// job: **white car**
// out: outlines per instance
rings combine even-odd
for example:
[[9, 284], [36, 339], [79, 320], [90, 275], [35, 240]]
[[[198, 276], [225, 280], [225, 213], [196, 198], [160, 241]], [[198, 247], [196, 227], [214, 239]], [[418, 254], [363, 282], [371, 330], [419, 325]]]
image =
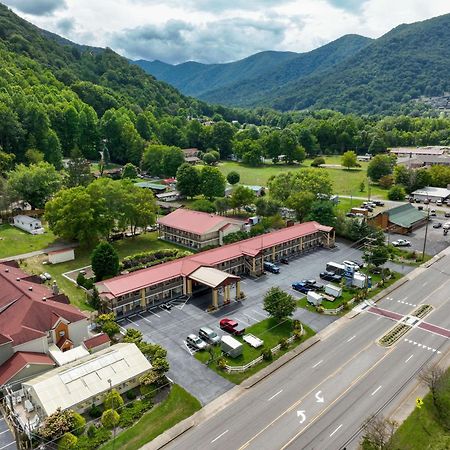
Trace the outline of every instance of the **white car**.
[[189, 346], [193, 347], [198, 350], [205, 350], [208, 346], [208, 344], [204, 341], [194, 334], [191, 334], [187, 337], [186, 342]]
[[403, 239], [399, 239], [397, 240], [392, 242], [392, 245], [396, 247], [407, 247], [411, 246], [411, 242], [407, 240]]
[[361, 266], [357, 263], [353, 261], [348, 260], [344, 260], [346, 261], [343, 261], [343, 265], [346, 266], [353, 268], [355, 270], [361, 269], [360, 268]]

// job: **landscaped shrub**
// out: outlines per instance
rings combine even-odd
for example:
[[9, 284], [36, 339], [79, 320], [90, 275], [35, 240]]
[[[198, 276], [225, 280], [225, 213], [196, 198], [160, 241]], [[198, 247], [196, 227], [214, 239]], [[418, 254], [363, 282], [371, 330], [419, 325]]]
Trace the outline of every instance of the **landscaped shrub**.
[[217, 365], [219, 369], [224, 370], [226, 369], [227, 363], [226, 359], [224, 357], [220, 357], [217, 362]]
[[82, 416], [78, 413], [74, 412], [73, 415], [72, 424], [72, 433], [77, 436], [79, 436], [83, 434], [85, 430], [86, 421], [83, 416]]
[[102, 424], [105, 428], [110, 429], [111, 429], [118, 425], [120, 420], [120, 416], [118, 412], [114, 410], [110, 409], [108, 409], [103, 412], [101, 419]]
[[279, 342], [280, 348], [281, 350], [285, 350], [289, 347], [289, 343], [287, 339], [285, 338], [281, 338]]
[[83, 287], [88, 290], [90, 290], [93, 288], [94, 284], [94, 280], [90, 278], [86, 278], [84, 274], [83, 273], [79, 273], [77, 277], [76, 281], [78, 285]]
[[138, 253], [124, 258], [121, 265], [121, 270], [135, 271], [144, 268], [150, 267], [166, 262], [181, 258], [192, 254], [192, 252], [175, 249], [162, 249], [154, 251]]
[[119, 425], [122, 428], [126, 428], [131, 426], [147, 411], [152, 408], [153, 402], [149, 399], [145, 398], [145, 399], [140, 400], [127, 404], [126, 408], [121, 409], [121, 413]]
[[88, 415], [92, 418], [98, 418], [101, 416], [102, 412], [102, 411], [98, 405], [93, 404], [90, 409], [89, 408]]
[[321, 165], [326, 163], [325, 158], [321, 156], [318, 156], [311, 162], [311, 166], [314, 167], [319, 167]]
[[130, 390], [126, 392], [126, 396], [128, 400], [134, 400], [136, 398], [136, 394], [134, 390], [132, 390], [134, 389]]
[[78, 437], [77, 450], [94, 450], [98, 448], [103, 444], [108, 441], [111, 437], [112, 432], [103, 427], [97, 428], [94, 426], [92, 426], [93, 430], [90, 433], [88, 429], [88, 434]]
[[264, 360], [267, 361], [271, 361], [273, 359], [273, 355], [271, 349], [265, 348], [267, 349], [263, 349], [261, 354], [262, 354]]
[[70, 450], [76, 448], [78, 440], [76, 436], [71, 433], [67, 432], [69, 433], [65, 433], [58, 443], [58, 450]]
[[96, 433], [96, 429], [95, 425], [90, 425], [86, 433], [89, 438], [94, 438]]

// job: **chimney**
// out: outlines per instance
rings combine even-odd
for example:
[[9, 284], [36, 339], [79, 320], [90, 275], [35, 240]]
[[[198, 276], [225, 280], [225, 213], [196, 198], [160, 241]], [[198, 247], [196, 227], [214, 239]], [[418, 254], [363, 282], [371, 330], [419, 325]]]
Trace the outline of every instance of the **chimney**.
[[17, 276], [16, 281], [18, 281], [19, 283], [20, 279], [19, 276], [18, 278]]
[[28, 288], [29, 291], [32, 291], [33, 289], [32, 285], [31, 287], [30, 285]]
[[46, 302], [47, 298], [45, 297], [43, 297], [42, 300], [44, 302]]
[[57, 284], [56, 281], [54, 281], [52, 287], [53, 294], [56, 296], [57, 295], [59, 295], [59, 289]]
[[6, 273], [9, 273], [9, 269], [7, 267], [5, 270]]

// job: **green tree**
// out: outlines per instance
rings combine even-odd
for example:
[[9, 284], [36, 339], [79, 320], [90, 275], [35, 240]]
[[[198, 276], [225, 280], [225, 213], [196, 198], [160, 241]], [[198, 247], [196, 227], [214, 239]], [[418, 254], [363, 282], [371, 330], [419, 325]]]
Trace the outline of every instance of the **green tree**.
[[223, 121], [214, 124], [212, 128], [212, 137], [211, 135], [213, 145], [219, 150], [221, 159], [225, 159], [231, 155], [232, 151], [232, 143], [235, 131], [234, 127], [230, 123]]
[[223, 197], [225, 192], [225, 187], [226, 183], [225, 178], [222, 174], [218, 168], [206, 166], [202, 168], [200, 178], [201, 194], [202, 194], [211, 201], [216, 197]]
[[119, 257], [116, 250], [112, 245], [107, 242], [100, 242], [94, 250], [91, 257], [91, 261], [92, 269], [96, 277], [97, 281], [116, 276], [119, 271]]
[[12, 193], [20, 199], [28, 202], [34, 208], [43, 208], [47, 200], [58, 191], [62, 183], [61, 175], [57, 172], [54, 166], [46, 162], [42, 162], [37, 164], [33, 164], [28, 167], [20, 163], [13, 171], [8, 173], [8, 187]]
[[281, 135], [280, 131], [276, 130], [266, 134], [266, 135], [261, 138], [261, 145], [263, 150], [263, 154], [267, 157], [271, 159], [274, 164], [278, 163], [281, 152], [280, 148], [281, 144]]
[[67, 164], [67, 174], [68, 176], [66, 182], [66, 187], [87, 186], [93, 179], [93, 177], [90, 168], [90, 163], [85, 158], [78, 147], [76, 147], [72, 150], [71, 157]]
[[70, 432], [66, 432], [58, 442], [58, 450], [68, 450], [75, 449], [77, 445], [78, 441], [78, 438]]
[[284, 129], [281, 133], [280, 140], [280, 154], [284, 156], [285, 160], [288, 164], [292, 164], [295, 160], [300, 163], [306, 158], [306, 154], [305, 149], [298, 144], [297, 138], [295, 134], [292, 130], [288, 129]]
[[357, 162], [357, 154], [353, 151], [347, 151], [342, 155], [341, 162], [342, 166], [347, 167], [345, 168], [349, 169], [353, 167], [357, 167], [358, 163]]
[[368, 163], [367, 174], [373, 181], [378, 182], [381, 177], [392, 174], [393, 170], [393, 163], [392, 158], [387, 155], [377, 155]]
[[335, 227], [337, 218], [335, 211], [335, 205], [331, 201], [315, 200], [311, 205], [310, 212], [306, 220], [315, 221], [323, 225]]
[[138, 171], [136, 167], [131, 163], [127, 163], [124, 167], [122, 173], [122, 179], [136, 179], [138, 175]]
[[46, 161], [52, 164], [56, 169], [60, 170], [62, 167], [62, 156], [61, 145], [57, 134], [53, 130], [49, 130], [46, 137], [45, 144], [44, 152]]
[[232, 208], [231, 200], [227, 197], [222, 197], [224, 198], [217, 198], [214, 203], [214, 204], [216, 211], [220, 214], [224, 214], [229, 210]]
[[119, 423], [120, 419], [120, 415], [119, 414], [116, 410], [108, 409], [102, 413], [101, 420], [101, 422], [104, 427], [108, 429], [112, 429], [116, 427]]
[[7, 153], [1, 150], [1, 146], [0, 148], [0, 175], [4, 175], [7, 171], [11, 170], [13, 166], [15, 158], [15, 155], [11, 153]]
[[274, 200], [269, 199], [261, 197], [258, 197], [255, 202], [256, 210], [256, 214], [260, 216], [267, 217], [274, 216], [278, 214], [280, 209], [280, 203]]
[[112, 339], [120, 332], [120, 328], [118, 324], [116, 322], [110, 321], [105, 323], [104, 323], [102, 327], [102, 331], [107, 334], [110, 339]]
[[218, 161], [218, 159], [215, 153], [211, 152], [206, 152], [208, 153], [204, 153], [202, 157], [203, 162], [208, 165], [215, 165]]
[[203, 198], [201, 199], [196, 200], [189, 205], [189, 209], [208, 213], [212, 213], [216, 212], [216, 208], [214, 203], [211, 201]]
[[316, 196], [311, 192], [306, 191], [300, 192], [292, 193], [289, 197], [286, 202], [287, 207], [294, 210], [298, 221], [303, 222], [310, 213], [312, 205], [316, 199]]
[[400, 185], [394, 185], [388, 192], [388, 199], [390, 200], [397, 201], [401, 201], [405, 199], [406, 193], [404, 188]]
[[366, 263], [379, 267], [385, 264], [389, 259], [389, 251], [386, 245], [377, 245], [366, 249], [363, 255], [363, 258]]
[[185, 157], [183, 152], [180, 148], [176, 147], [170, 147], [165, 150], [163, 157], [163, 166], [164, 174], [169, 177], [175, 177], [178, 169], [185, 161]]
[[200, 175], [199, 170], [193, 166], [187, 163], [183, 163], [178, 169], [176, 174], [177, 184], [177, 189], [183, 196], [192, 198], [199, 194], [200, 194]]
[[251, 189], [244, 186], [237, 186], [234, 190], [231, 196], [231, 203], [232, 207], [239, 210], [243, 207], [254, 203], [256, 196], [254, 192]]
[[116, 410], [121, 408], [124, 404], [124, 400], [116, 389], [111, 389], [105, 396], [104, 401], [104, 405], [105, 409], [114, 409]]
[[142, 158], [141, 166], [144, 171], [153, 176], [161, 176], [164, 174], [163, 157], [167, 146], [151, 144], [145, 148]]
[[294, 297], [280, 289], [279, 287], [272, 287], [266, 294], [264, 297], [264, 305], [263, 309], [269, 313], [272, 317], [281, 322], [283, 320], [292, 316], [297, 306]]
[[44, 161], [44, 153], [34, 148], [30, 148], [25, 152], [25, 156], [26, 160], [29, 164], [37, 164]]
[[229, 184], [234, 185], [240, 182], [240, 175], [238, 172], [234, 171], [230, 171], [227, 175], [227, 180]]

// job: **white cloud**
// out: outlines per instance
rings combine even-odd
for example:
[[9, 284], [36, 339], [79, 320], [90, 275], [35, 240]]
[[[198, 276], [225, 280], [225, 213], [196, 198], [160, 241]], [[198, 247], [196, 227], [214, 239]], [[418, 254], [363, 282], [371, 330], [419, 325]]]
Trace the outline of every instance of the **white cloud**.
[[5, 2], [26, 18], [41, 27], [60, 34], [76, 42], [96, 46], [108, 46], [131, 58], [158, 59], [175, 63], [190, 60], [205, 62], [221, 62], [239, 59], [261, 50], [273, 50], [308, 51], [345, 34], [354, 33], [376, 38], [402, 23], [410, 23], [450, 12], [449, 0], [234, 0], [38, 0], [6, 0]]

